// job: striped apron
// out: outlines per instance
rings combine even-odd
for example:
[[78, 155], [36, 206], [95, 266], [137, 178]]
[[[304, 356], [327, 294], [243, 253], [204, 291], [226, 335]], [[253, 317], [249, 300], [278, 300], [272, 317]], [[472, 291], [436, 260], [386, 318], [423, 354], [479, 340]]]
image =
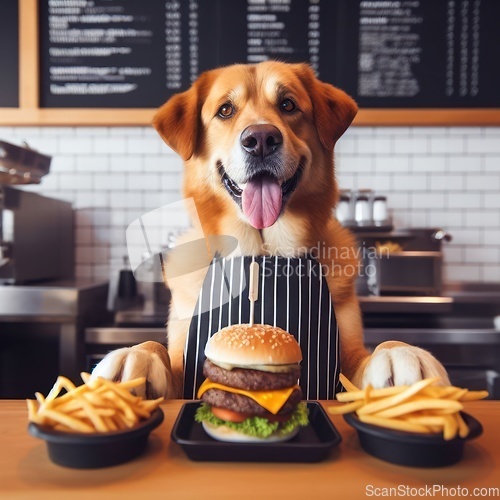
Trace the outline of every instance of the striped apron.
[[196, 399], [196, 393], [203, 380], [204, 347], [210, 337], [225, 326], [250, 322], [250, 302], [248, 298], [249, 268], [253, 260], [259, 264], [259, 294], [254, 306], [254, 323], [264, 323], [279, 327], [294, 335], [301, 348], [303, 356], [300, 383], [305, 400], [332, 399], [338, 390], [338, 377], [340, 369], [340, 350], [338, 330], [332, 301], [326, 280], [321, 271], [321, 266], [315, 259], [307, 257], [295, 258], [260, 256], [246, 257], [217, 258], [212, 261], [204, 281], [190, 325], [185, 348], [184, 399]]

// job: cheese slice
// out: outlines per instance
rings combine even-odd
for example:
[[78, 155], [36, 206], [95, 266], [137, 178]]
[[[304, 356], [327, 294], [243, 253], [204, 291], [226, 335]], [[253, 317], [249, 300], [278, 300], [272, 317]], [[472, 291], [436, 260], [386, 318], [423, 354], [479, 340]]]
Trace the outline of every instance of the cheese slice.
[[255, 401], [261, 406], [273, 414], [277, 414], [286, 402], [294, 390], [300, 387], [297, 385], [284, 389], [274, 390], [270, 390], [250, 391], [242, 389], [230, 387], [225, 385], [214, 382], [208, 379], [206, 379], [199, 388], [197, 395], [199, 399], [208, 389], [219, 389], [227, 392], [244, 395]]

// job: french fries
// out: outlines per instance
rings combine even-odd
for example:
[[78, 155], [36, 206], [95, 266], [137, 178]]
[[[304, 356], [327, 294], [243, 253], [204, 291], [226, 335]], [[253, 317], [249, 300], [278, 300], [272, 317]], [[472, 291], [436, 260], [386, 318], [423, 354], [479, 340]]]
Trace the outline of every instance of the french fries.
[[401, 252], [404, 248], [399, 244], [395, 242], [391, 241], [379, 242], [378, 240], [376, 243], [376, 249], [378, 254], [387, 254], [395, 252]]
[[458, 436], [465, 438], [470, 432], [460, 412], [463, 408], [462, 402], [482, 399], [488, 396], [488, 391], [470, 391], [466, 389], [452, 386], [445, 387], [434, 385], [439, 379], [435, 378], [424, 379], [410, 386], [400, 386], [375, 389], [370, 386], [362, 390], [358, 389], [344, 375], [340, 374], [340, 380], [347, 392], [336, 393], [337, 400], [346, 404], [327, 409], [331, 414], [342, 414], [355, 412], [361, 421], [367, 423], [391, 429], [417, 433], [442, 433], [445, 440], [450, 440]]
[[[101, 378], [90, 380], [89, 373], [81, 373], [83, 384], [77, 387], [67, 377], [59, 376], [49, 394], [45, 397], [37, 391], [35, 400], [27, 399], [29, 421], [41, 425], [68, 432], [95, 433], [102, 433], [130, 428], [138, 424], [140, 420], [148, 418], [164, 399], [146, 400], [132, 394], [130, 390], [147, 382], [144, 377], [125, 382], [117, 383]], [[62, 390], [67, 391], [60, 396]]]

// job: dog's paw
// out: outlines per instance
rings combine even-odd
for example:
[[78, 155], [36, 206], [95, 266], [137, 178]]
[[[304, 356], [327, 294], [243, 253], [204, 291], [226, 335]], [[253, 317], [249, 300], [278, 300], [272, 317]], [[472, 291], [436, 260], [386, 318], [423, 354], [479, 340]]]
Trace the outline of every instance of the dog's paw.
[[376, 388], [380, 388], [390, 386], [410, 385], [424, 378], [439, 377], [441, 385], [450, 385], [449, 379], [446, 370], [440, 362], [431, 354], [426, 350], [400, 342], [390, 341], [379, 345], [369, 359], [364, 371], [362, 384], [365, 388], [368, 384]]
[[102, 377], [116, 382], [130, 380], [142, 377], [146, 377], [146, 384], [131, 390], [135, 395], [150, 399], [155, 399], [161, 397], [169, 397], [172, 390], [172, 379], [169, 356], [166, 348], [156, 342], [146, 342], [133, 347], [117, 349], [108, 353], [96, 366], [92, 372], [91, 379]]

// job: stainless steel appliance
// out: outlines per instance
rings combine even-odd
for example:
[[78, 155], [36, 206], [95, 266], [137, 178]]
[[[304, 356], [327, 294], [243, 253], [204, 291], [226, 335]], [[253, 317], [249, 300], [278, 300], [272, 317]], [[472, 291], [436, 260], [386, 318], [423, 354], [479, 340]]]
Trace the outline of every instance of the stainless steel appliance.
[[363, 251], [362, 259], [363, 263], [363, 268], [358, 281], [358, 294], [363, 295], [422, 295], [433, 296], [440, 295], [442, 288], [442, 266], [443, 262], [442, 243], [451, 240], [451, 236], [440, 228], [409, 228], [383, 233], [377, 232], [365, 233], [357, 232], [358, 240]]
[[361, 306], [364, 313], [364, 329], [366, 346], [373, 348], [383, 341], [398, 340], [419, 346], [432, 352], [447, 368], [452, 384], [471, 389], [485, 389], [489, 391], [491, 399], [500, 399], [500, 326], [496, 318], [500, 318], [500, 285], [483, 283], [446, 283], [440, 297], [422, 296], [370, 296], [360, 297]]
[[0, 141], [0, 184], [8, 185], [17, 184], [36, 184], [40, 183], [42, 177], [49, 172], [51, 161], [51, 157], [40, 153], [32, 149], [27, 145], [23, 146], [19, 146], [2, 141]]
[[70, 203], [60, 200], [50, 198], [8, 186], [0, 186], [0, 284], [21, 284], [45, 280], [68, 279], [73, 277], [74, 269], [74, 262], [73, 211]]
[[34, 391], [48, 391], [59, 374], [70, 378], [76, 383], [81, 383], [80, 372], [85, 369], [84, 338], [85, 329], [111, 320], [109, 313], [106, 309], [106, 299], [108, 292], [108, 283], [104, 281], [78, 279], [42, 282], [14, 286], [6, 285], [0, 287], [0, 398], [20, 398], [33, 397]]
[[442, 253], [437, 251], [402, 251], [389, 253], [385, 255], [377, 255], [369, 259], [369, 263], [372, 267], [373, 273], [373, 292], [377, 295], [408, 294], [423, 295], [439, 295], [442, 287]]
[[[83, 329], [106, 319], [102, 295], [107, 293], [107, 283], [77, 283], [72, 279], [74, 274], [74, 231], [73, 211], [70, 203], [40, 195], [26, 189], [25, 184], [38, 184], [50, 169], [51, 157], [37, 152], [29, 148], [0, 141], [0, 329], [1, 333], [0, 364], [0, 398], [28, 397], [35, 391], [51, 386], [59, 373], [78, 381], [78, 374], [83, 368]], [[37, 378], [26, 367], [37, 365]]]
[[74, 254], [73, 213], [71, 204], [65, 201], [54, 199], [13, 187], [13, 185], [40, 183], [42, 177], [50, 172], [51, 157], [36, 151], [27, 146], [18, 146], [0, 140], [0, 284], [21, 284], [51, 280], [72, 278], [74, 273]]

